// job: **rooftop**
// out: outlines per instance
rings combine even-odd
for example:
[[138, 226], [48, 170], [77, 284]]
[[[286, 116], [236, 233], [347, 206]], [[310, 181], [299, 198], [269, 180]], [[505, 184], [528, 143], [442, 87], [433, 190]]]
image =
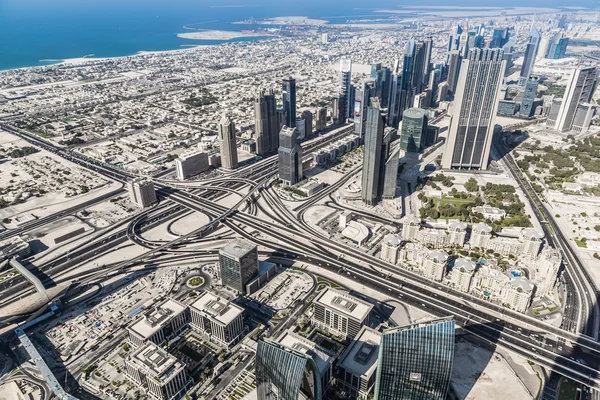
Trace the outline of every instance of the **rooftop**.
[[278, 340], [280, 344], [288, 348], [303, 354], [309, 355], [316, 363], [319, 370], [324, 373], [334, 361], [336, 357], [334, 353], [332, 353], [313, 342], [303, 337], [292, 332], [288, 331]]
[[464, 259], [465, 258], [460, 258], [456, 260], [454, 264], [454, 268], [459, 268], [457, 269], [464, 268], [466, 272], [470, 271], [475, 271], [476, 267], [476, 263], [470, 260]]
[[161, 386], [165, 384], [180, 371], [184, 368], [184, 364], [182, 363], [173, 356], [154, 344], [149, 342], [130, 355], [128, 361], [140, 370], [146, 375], [153, 378], [158, 381]]
[[191, 306], [191, 308], [206, 314], [215, 320], [225, 325], [227, 325], [240, 315], [243, 314], [243, 309], [236, 305], [207, 291], [200, 295], [200, 296]]
[[182, 304], [172, 299], [167, 299], [166, 301], [152, 308], [144, 314], [143, 318], [139, 320], [129, 327], [131, 330], [137, 333], [144, 338], [147, 338], [156, 332], [169, 321], [184, 311], [186, 307]]
[[360, 223], [356, 221], [350, 221], [346, 227], [342, 232], [343, 236], [352, 240], [356, 242], [361, 242], [368, 238], [369, 234], [369, 229], [365, 225]]
[[251, 252], [256, 252], [257, 246], [253, 243], [249, 241], [241, 239], [238, 239], [226, 245], [220, 249], [219, 253], [226, 255], [230, 257], [239, 259]]
[[492, 232], [492, 228], [488, 225], [482, 223], [478, 223], [474, 225], [473, 226], [472, 230], [474, 231], [490, 233]]
[[373, 305], [355, 297], [345, 292], [330, 288], [325, 289], [321, 295], [315, 299], [315, 302], [323, 305], [328, 308], [333, 309], [338, 312], [357, 320], [362, 321], [367, 317], [373, 307]]
[[370, 377], [374, 372], [377, 366], [379, 347], [381, 340], [381, 333], [364, 325], [355, 338], [346, 350], [340, 359], [339, 366], [356, 376], [365, 376]]

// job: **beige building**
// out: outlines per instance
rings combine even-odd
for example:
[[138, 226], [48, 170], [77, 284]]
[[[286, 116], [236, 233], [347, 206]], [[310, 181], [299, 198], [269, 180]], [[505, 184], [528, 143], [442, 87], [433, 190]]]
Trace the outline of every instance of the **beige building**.
[[133, 203], [142, 208], [148, 207], [156, 203], [157, 199], [155, 191], [153, 182], [149, 179], [139, 177], [128, 182], [127, 185], [130, 199]]
[[234, 169], [238, 167], [237, 138], [235, 131], [235, 126], [229, 115], [225, 112], [219, 124], [219, 132], [218, 134], [220, 146], [221, 162], [221, 166], [226, 169]]
[[420, 222], [421, 222], [419, 218], [413, 215], [409, 215], [404, 218], [403, 222], [402, 233], [402, 239], [408, 241], [414, 241], [417, 239], [418, 233], [420, 229]]
[[492, 228], [485, 224], [479, 223], [473, 225], [469, 242], [470, 248], [477, 248], [486, 249], [488, 245], [489, 240], [491, 240], [492, 234]]
[[167, 344], [169, 340], [173, 339], [180, 333], [187, 329], [189, 318], [189, 311], [187, 307], [181, 303], [173, 299], [169, 298], [147, 310], [141, 317], [128, 326], [129, 338], [130, 343], [137, 347], [149, 342], [154, 343], [159, 346], [163, 346]]
[[423, 263], [424, 274], [427, 278], [435, 280], [441, 282], [446, 273], [448, 259], [449, 257], [448, 253], [442, 250], [431, 250], [427, 255]]
[[184, 180], [207, 170], [209, 167], [208, 153], [201, 151], [196, 151], [180, 155], [175, 161], [177, 178], [180, 180]]
[[383, 260], [393, 264], [396, 264], [398, 261], [400, 249], [401, 241], [397, 236], [392, 234], [387, 234], [382, 241], [381, 247], [380, 258]]
[[471, 284], [472, 279], [476, 269], [476, 263], [472, 261], [462, 258], [458, 258], [460, 259], [456, 259], [451, 273], [451, 284], [457, 289], [464, 292], [469, 292]]
[[193, 330], [219, 346], [229, 348], [238, 343], [242, 338], [244, 330], [243, 309], [225, 299], [221, 298], [210, 292], [206, 291], [190, 306], [190, 326]]
[[314, 301], [314, 310], [312, 318], [312, 323], [317, 327], [331, 334], [346, 338], [347, 337], [354, 338], [358, 333], [363, 325], [369, 324], [369, 316], [372, 309], [373, 305], [342, 291], [331, 288], [327, 288], [320, 293]]

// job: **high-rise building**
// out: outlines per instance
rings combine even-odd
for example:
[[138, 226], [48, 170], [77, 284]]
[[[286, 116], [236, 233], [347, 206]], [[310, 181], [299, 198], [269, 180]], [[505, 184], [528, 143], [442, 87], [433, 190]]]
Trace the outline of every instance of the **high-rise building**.
[[221, 280], [224, 285], [241, 293], [245, 293], [246, 284], [254, 277], [258, 274], [258, 257], [257, 246], [253, 243], [242, 239], [238, 239], [228, 244], [219, 250], [219, 263]]
[[507, 43], [510, 38], [509, 28], [498, 28], [493, 30], [492, 37], [489, 46], [491, 48], [502, 48]]
[[557, 131], [564, 132], [570, 131], [573, 127], [577, 109], [580, 104], [590, 102], [596, 88], [597, 78], [597, 70], [592, 66], [587, 68], [578, 68], [573, 70], [569, 81], [566, 88], [564, 96], [554, 120], [548, 117], [547, 124]]
[[313, 132], [313, 116], [312, 112], [308, 110], [304, 110], [301, 114], [301, 118], [304, 120], [305, 128], [305, 133], [304, 137], [306, 138], [310, 138], [312, 136]]
[[301, 399], [322, 400], [332, 375], [332, 365], [336, 355], [313, 342], [301, 336], [289, 332], [278, 342], [268, 339], [260, 339], [257, 346], [255, 370], [257, 386], [257, 400], [296, 400]]
[[146, 345], [132, 352], [125, 360], [125, 368], [126, 376], [137, 385], [143, 388], [146, 392], [149, 398], [156, 400], [170, 400], [182, 398], [189, 387], [193, 384], [193, 380], [188, 377], [185, 370], [185, 364], [181, 362], [171, 354], [152, 343], [147, 343]]
[[272, 91], [267, 92], [261, 91], [257, 96], [254, 103], [255, 111], [256, 152], [257, 155], [264, 157], [273, 154], [277, 151], [279, 144], [279, 133], [280, 129], [279, 124], [275, 96]]
[[550, 44], [548, 51], [545, 58], [552, 59], [560, 59], [565, 57], [566, 50], [569, 42], [569, 38], [563, 36]]
[[339, 123], [343, 122], [352, 115], [354, 105], [354, 101], [352, 91], [352, 62], [348, 59], [342, 59], [340, 62], [340, 69], [339, 82], [340, 86], [339, 90], [340, 94], [339, 100], [340, 102], [339, 106], [340, 110], [340, 119]]
[[500, 88], [504, 74], [505, 62], [502, 58], [503, 53], [502, 49], [474, 49], [469, 54], [468, 58], [462, 61], [457, 92], [455, 96], [453, 115], [442, 160], [442, 167], [448, 169], [452, 168], [465, 169], [487, 169], [494, 128], [494, 123], [500, 97]]
[[454, 94], [456, 90], [456, 87], [460, 71], [462, 58], [458, 50], [454, 50], [449, 53], [448, 74], [447, 82], [448, 84], [448, 91]]
[[302, 140], [306, 138], [306, 121], [302, 118], [297, 118], [296, 121], [296, 129], [298, 132], [298, 140]]
[[244, 328], [243, 309], [227, 300], [216, 295], [209, 291], [204, 291], [190, 306], [190, 326], [194, 332], [203, 336], [213, 343], [225, 348], [230, 348], [239, 342], [243, 337]]
[[414, 102], [414, 97], [421, 93], [424, 87], [423, 77], [424, 65], [426, 57], [427, 45], [422, 41], [417, 41], [410, 39], [405, 46], [404, 61], [402, 75], [402, 80], [400, 102], [400, 113], [406, 109], [411, 107]]
[[341, 387], [344, 392], [348, 393], [348, 398], [355, 399], [368, 399], [374, 387], [376, 375], [379, 347], [381, 340], [381, 332], [363, 325], [359, 333], [352, 341], [346, 350], [342, 355], [338, 364], [337, 382]]
[[325, 108], [320, 108], [317, 110], [316, 119], [316, 131], [319, 132], [325, 130], [327, 125], [327, 109]]
[[361, 82], [360, 88], [357, 92], [354, 107], [354, 134], [362, 138], [364, 137], [365, 133], [367, 117], [367, 110], [370, 105], [370, 99], [375, 97], [376, 87], [376, 83], [371, 77], [370, 79], [366, 79]]
[[428, 124], [428, 114], [425, 110], [417, 108], [412, 108], [404, 111], [401, 125], [400, 144], [401, 149], [406, 152], [419, 153], [423, 151], [424, 145], [422, 141], [426, 135]]
[[423, 59], [422, 70], [423, 76], [422, 80], [423, 84], [427, 84], [430, 80], [431, 66], [431, 60], [433, 45], [433, 41], [432, 37], [428, 37], [422, 42], [424, 43], [423, 52]]
[[460, 45], [460, 41], [461, 35], [463, 31], [461, 26], [457, 24], [453, 29], [451, 34], [450, 34], [448, 46], [447, 50], [449, 55], [451, 51], [455, 50], [459, 50]]
[[402, 78], [399, 63], [401, 62], [397, 59], [395, 59], [393, 68], [391, 72], [390, 85], [388, 100], [388, 117], [387, 122], [389, 127], [397, 127], [399, 121], [401, 117], [401, 113], [399, 109], [400, 105], [400, 98], [401, 92]]
[[449, 87], [448, 82], [443, 82], [438, 85], [435, 100], [436, 105], [439, 105], [439, 103], [445, 101], [448, 97]]
[[284, 80], [282, 86], [283, 108], [286, 114], [286, 121], [285, 125], [292, 128], [296, 126], [296, 83], [294, 78], [290, 77], [285, 79]]
[[520, 81], [523, 83], [527, 82], [532, 73], [535, 62], [536, 57], [539, 43], [541, 38], [540, 32], [534, 27], [532, 27], [528, 43], [525, 52], [524, 57], [523, 64], [520, 75]]
[[156, 203], [157, 199], [153, 183], [151, 180], [144, 178], [138, 177], [127, 183], [130, 199], [133, 203], [142, 208], [148, 207]]
[[280, 144], [278, 152], [279, 176], [280, 180], [286, 185], [294, 185], [302, 180], [303, 176], [302, 163], [302, 148], [299, 143], [299, 134], [297, 129], [284, 126], [280, 133]]
[[181, 155], [175, 160], [177, 177], [181, 181], [205, 171], [209, 168], [208, 153], [201, 151], [196, 151]]
[[311, 321], [313, 325], [329, 333], [339, 336], [352, 338], [356, 336], [363, 325], [368, 325], [370, 314], [373, 308], [373, 305], [361, 299], [355, 297], [345, 292], [331, 288], [326, 288], [314, 299], [314, 311]]
[[368, 108], [364, 144], [363, 168], [362, 177], [362, 200], [369, 205], [374, 205], [378, 203], [381, 198], [382, 189], [381, 184], [383, 176], [382, 160], [387, 156], [382, 154], [384, 133], [384, 119], [379, 107], [379, 103], [375, 97], [371, 100], [371, 104]]
[[538, 77], [530, 77], [526, 83], [524, 87], [523, 97], [520, 106], [519, 113], [524, 116], [531, 117], [534, 111], [534, 104], [538, 86]]
[[189, 321], [189, 310], [185, 305], [173, 299], [169, 298], [144, 311], [140, 318], [131, 323], [127, 328], [129, 336], [129, 342], [136, 347], [142, 346], [146, 343], [150, 342], [160, 346], [164, 346], [171, 340], [187, 329]]
[[449, 317], [406, 326], [387, 329], [383, 331], [379, 352], [375, 389], [375, 400], [445, 400], [449, 386], [454, 356], [455, 327], [452, 317]]
[[384, 133], [384, 145], [387, 147], [383, 150], [387, 155], [385, 160], [384, 175], [382, 199], [396, 199], [397, 183], [400, 155], [400, 139], [397, 134], [396, 128], [386, 127]]
[[237, 137], [235, 131], [235, 126], [228, 113], [224, 113], [219, 125], [219, 136], [221, 160], [222, 167], [226, 169], [234, 169], [238, 167], [237, 142]]

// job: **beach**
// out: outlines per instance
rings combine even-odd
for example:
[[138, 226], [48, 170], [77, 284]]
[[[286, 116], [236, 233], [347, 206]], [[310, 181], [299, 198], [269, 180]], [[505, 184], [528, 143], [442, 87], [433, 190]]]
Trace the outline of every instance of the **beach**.
[[177, 34], [178, 37], [183, 39], [204, 40], [229, 40], [244, 37], [263, 37], [270, 36], [263, 33], [240, 32], [236, 31], [214, 30], [199, 30], [194, 32], [182, 33]]

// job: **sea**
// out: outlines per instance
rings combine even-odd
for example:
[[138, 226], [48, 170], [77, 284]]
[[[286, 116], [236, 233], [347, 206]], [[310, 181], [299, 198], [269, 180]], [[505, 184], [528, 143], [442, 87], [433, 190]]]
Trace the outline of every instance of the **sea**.
[[[391, 14], [377, 13], [375, 8], [364, 7], [369, 3], [356, 0], [279, 0], [110, 0], [0, 0], [0, 70], [53, 64], [69, 58], [88, 57], [113, 57], [133, 55], [141, 51], [160, 51], [180, 49], [191, 46], [220, 44], [225, 41], [191, 40], [177, 37], [177, 33], [194, 32], [183, 27], [187, 26], [199, 29], [232, 30], [253, 29], [252, 25], [236, 24], [232, 22], [283, 16], [305, 16], [310, 18], [325, 19], [332, 23], [344, 23], [350, 19], [388, 18]], [[396, 0], [384, 0], [377, 3], [379, 9], [387, 7], [398, 8]], [[232, 39], [232, 41], [259, 39], [252, 37]]]

